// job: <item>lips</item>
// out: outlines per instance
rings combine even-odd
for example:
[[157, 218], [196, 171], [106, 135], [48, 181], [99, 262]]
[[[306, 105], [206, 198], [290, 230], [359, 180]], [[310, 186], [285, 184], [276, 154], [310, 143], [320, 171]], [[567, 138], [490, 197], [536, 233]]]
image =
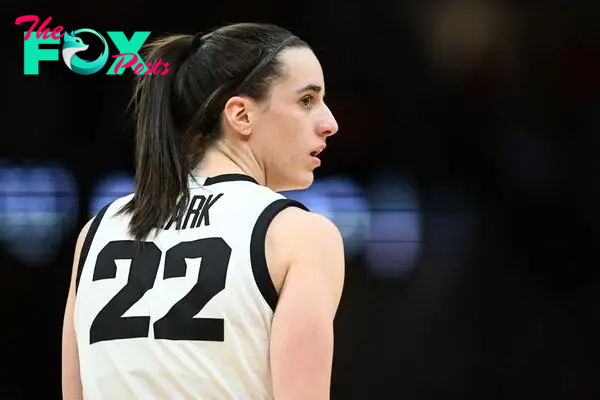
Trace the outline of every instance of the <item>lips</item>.
[[326, 146], [324, 145], [322, 145], [313, 150], [310, 154], [312, 157], [316, 157], [324, 150]]

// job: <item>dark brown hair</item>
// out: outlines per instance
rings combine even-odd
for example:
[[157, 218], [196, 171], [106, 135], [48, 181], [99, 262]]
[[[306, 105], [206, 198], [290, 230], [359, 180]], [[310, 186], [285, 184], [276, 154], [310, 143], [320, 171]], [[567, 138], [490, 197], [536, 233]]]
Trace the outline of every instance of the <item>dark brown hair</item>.
[[171, 69], [164, 75], [137, 75], [132, 103], [135, 107], [136, 129], [136, 180], [134, 197], [120, 212], [131, 213], [129, 232], [137, 240], [144, 240], [153, 229], [162, 227], [169, 217], [185, 207], [189, 201], [188, 182], [190, 172], [197, 166], [205, 150], [221, 133], [220, 119], [224, 106], [230, 97], [237, 95], [245, 95], [257, 101], [267, 100], [273, 79], [283, 75], [282, 66], [277, 56], [286, 47], [308, 47], [307, 44], [283, 28], [268, 24], [245, 23], [225, 26], [204, 35], [170, 35], [159, 38], [145, 46], [142, 56], [146, 62], [168, 62]]

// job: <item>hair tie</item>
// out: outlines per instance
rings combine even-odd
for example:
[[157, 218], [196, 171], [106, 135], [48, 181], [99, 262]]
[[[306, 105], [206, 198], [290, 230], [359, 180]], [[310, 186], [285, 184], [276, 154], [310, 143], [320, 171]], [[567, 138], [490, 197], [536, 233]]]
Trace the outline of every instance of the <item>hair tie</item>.
[[193, 52], [202, 46], [204, 40], [203, 39], [203, 35], [200, 33], [196, 33], [194, 36], [191, 46], [191, 52]]

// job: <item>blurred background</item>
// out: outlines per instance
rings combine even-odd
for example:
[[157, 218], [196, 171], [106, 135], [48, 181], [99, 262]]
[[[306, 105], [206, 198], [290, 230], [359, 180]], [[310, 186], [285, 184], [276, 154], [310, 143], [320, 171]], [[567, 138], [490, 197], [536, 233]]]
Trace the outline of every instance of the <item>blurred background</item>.
[[[70, 71], [62, 61], [40, 61], [38, 75], [24, 75], [23, 34], [31, 25], [15, 26], [15, 18], [29, 14], [53, 18], [48, 27], [64, 26], [68, 30], [124, 31], [128, 38], [136, 31], [151, 31], [151, 39], [163, 33], [196, 33], [230, 22], [254, 21], [281, 24], [310, 43], [323, 64], [329, 104], [341, 128], [331, 139], [313, 188], [287, 194], [334, 220], [344, 235], [347, 254], [346, 290], [338, 313], [332, 395], [334, 399], [600, 399], [600, 335], [598, 242], [600, 231], [600, 153], [599, 2], [593, 1], [408, 0], [367, 2], [332, 0], [299, 2], [257, 1], [143, 3], [118, 1], [57, 3], [34, 1], [3, 3], [4, 48], [3, 127], [0, 137], [0, 271], [1, 359], [0, 399], [60, 399], [60, 348], [62, 321], [76, 236], [85, 222], [106, 203], [133, 190], [133, 129], [126, 109], [132, 86], [132, 70], [120, 75], [105, 75], [113, 57], [100, 72], [86, 77]], [[99, 54], [93, 34], [80, 34], [91, 48], [79, 56], [93, 61]], [[119, 53], [110, 40], [111, 54]]]

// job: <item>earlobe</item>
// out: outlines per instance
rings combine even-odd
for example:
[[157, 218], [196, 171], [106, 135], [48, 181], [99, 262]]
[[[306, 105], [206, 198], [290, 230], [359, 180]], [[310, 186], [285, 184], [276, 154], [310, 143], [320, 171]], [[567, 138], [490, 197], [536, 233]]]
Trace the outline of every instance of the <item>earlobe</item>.
[[224, 108], [224, 116], [227, 123], [233, 130], [242, 135], [249, 135], [251, 132], [251, 124], [249, 114], [249, 107], [250, 105], [248, 100], [242, 97], [234, 96], [228, 100]]

